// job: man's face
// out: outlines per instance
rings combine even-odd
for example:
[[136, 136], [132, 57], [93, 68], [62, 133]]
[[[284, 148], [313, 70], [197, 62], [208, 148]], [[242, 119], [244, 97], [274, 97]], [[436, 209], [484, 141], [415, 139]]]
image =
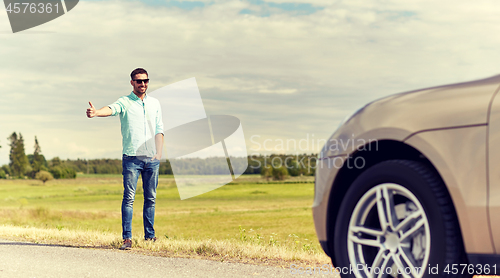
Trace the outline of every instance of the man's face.
[[135, 93], [140, 94], [145, 94], [148, 87], [148, 82], [144, 81], [134, 81], [137, 80], [144, 80], [148, 79], [148, 78], [147, 74], [136, 74], [133, 81], [132, 79], [131, 82], [132, 87], [133, 85], [134, 91]]

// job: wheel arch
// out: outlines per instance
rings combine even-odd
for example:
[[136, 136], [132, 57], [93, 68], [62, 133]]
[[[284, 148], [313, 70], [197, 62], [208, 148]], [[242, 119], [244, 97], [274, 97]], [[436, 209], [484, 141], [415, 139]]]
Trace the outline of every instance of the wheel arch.
[[[330, 193], [327, 214], [327, 235], [328, 255], [332, 258], [332, 262], [335, 263], [335, 259], [333, 249], [333, 239], [336, 221], [340, 206], [345, 195], [350, 186], [356, 178], [369, 168], [374, 165], [387, 160], [400, 159], [416, 161], [423, 163], [436, 173], [438, 177], [442, 178], [436, 168], [429, 159], [425, 156], [417, 149], [403, 142], [394, 140], [382, 140], [370, 142], [362, 148], [358, 148], [359, 151], [352, 153], [340, 169], [334, 181]], [[357, 159], [359, 165], [361, 160], [365, 163], [363, 167], [352, 167]], [[448, 196], [451, 195], [447, 190]]]

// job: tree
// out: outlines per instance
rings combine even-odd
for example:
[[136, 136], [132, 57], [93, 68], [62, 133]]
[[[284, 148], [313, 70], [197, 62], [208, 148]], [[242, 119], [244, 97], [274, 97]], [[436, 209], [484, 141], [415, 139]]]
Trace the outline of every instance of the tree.
[[19, 177], [24, 177], [25, 170], [28, 164], [28, 160], [25, 154], [24, 144], [24, 140], [21, 133], [19, 133], [19, 138], [16, 133], [17, 132], [13, 132], [13, 134], [8, 138], [10, 142], [10, 146], [11, 148], [9, 157], [10, 161], [9, 165], [10, 167], [12, 176]]
[[6, 177], [7, 177], [11, 176], [11, 172], [9, 166], [7, 165], [2, 165], [1, 169], [4, 173], [5, 171]]
[[60, 158], [58, 157], [54, 157], [53, 159], [52, 157], [51, 163], [51, 167], [53, 167], [60, 166], [62, 163]]
[[50, 168], [50, 172], [56, 180], [57, 179], [65, 179], [76, 178], [76, 171], [73, 169], [69, 167], [63, 166], [55, 166]]
[[261, 175], [262, 177], [267, 179], [268, 181], [271, 176], [272, 178], [272, 167], [270, 165], [266, 165], [262, 167], [261, 171]]
[[285, 180], [289, 174], [287, 168], [282, 165], [276, 166], [273, 165], [272, 168], [272, 175], [274, 180]]
[[45, 182], [53, 179], [52, 173], [42, 170], [36, 174], [35, 178], [42, 181], [43, 183], [44, 185], [45, 183]]
[[290, 176], [299, 176], [301, 173], [301, 168], [299, 163], [294, 159], [287, 161], [288, 163], [289, 164], [285, 165], [287, 169]]
[[32, 170], [30, 176], [35, 179], [36, 174], [42, 170], [47, 170], [46, 165], [47, 163], [44, 156], [41, 153], [41, 148], [38, 141], [36, 135], [35, 138], [34, 152], [30, 160]]
[[49, 170], [55, 179], [63, 179], [76, 178], [76, 170], [71, 167], [70, 167], [63, 161], [58, 157], [54, 157], [50, 162], [50, 166], [51, 165]]

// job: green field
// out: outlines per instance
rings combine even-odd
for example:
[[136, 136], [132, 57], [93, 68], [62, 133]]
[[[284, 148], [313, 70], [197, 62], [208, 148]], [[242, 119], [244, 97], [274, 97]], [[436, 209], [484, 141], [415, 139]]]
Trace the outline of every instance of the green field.
[[[226, 240], [249, 241], [265, 244], [294, 246], [317, 253], [321, 252], [315, 234], [311, 209], [314, 191], [312, 176], [286, 180], [286, 183], [268, 182], [258, 176], [241, 176], [235, 184], [230, 184], [205, 194], [181, 201], [172, 176], [161, 176], [157, 192], [155, 228], [158, 237], [194, 240]], [[75, 180], [52, 180], [43, 185], [39, 180], [0, 180], [0, 224], [25, 227], [54, 228], [61, 230], [98, 231], [116, 234], [117, 239], [121, 237], [121, 221], [120, 210], [122, 194], [122, 180], [120, 175], [79, 175]], [[143, 238], [142, 217], [142, 185], [139, 181], [134, 207], [133, 238]]]

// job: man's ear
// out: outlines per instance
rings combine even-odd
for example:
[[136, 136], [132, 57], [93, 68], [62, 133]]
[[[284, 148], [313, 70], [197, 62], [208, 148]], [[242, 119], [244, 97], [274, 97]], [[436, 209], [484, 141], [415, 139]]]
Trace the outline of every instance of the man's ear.
[[133, 87], [135, 85], [133, 83], [136, 81], [131, 80], [130, 83]]

